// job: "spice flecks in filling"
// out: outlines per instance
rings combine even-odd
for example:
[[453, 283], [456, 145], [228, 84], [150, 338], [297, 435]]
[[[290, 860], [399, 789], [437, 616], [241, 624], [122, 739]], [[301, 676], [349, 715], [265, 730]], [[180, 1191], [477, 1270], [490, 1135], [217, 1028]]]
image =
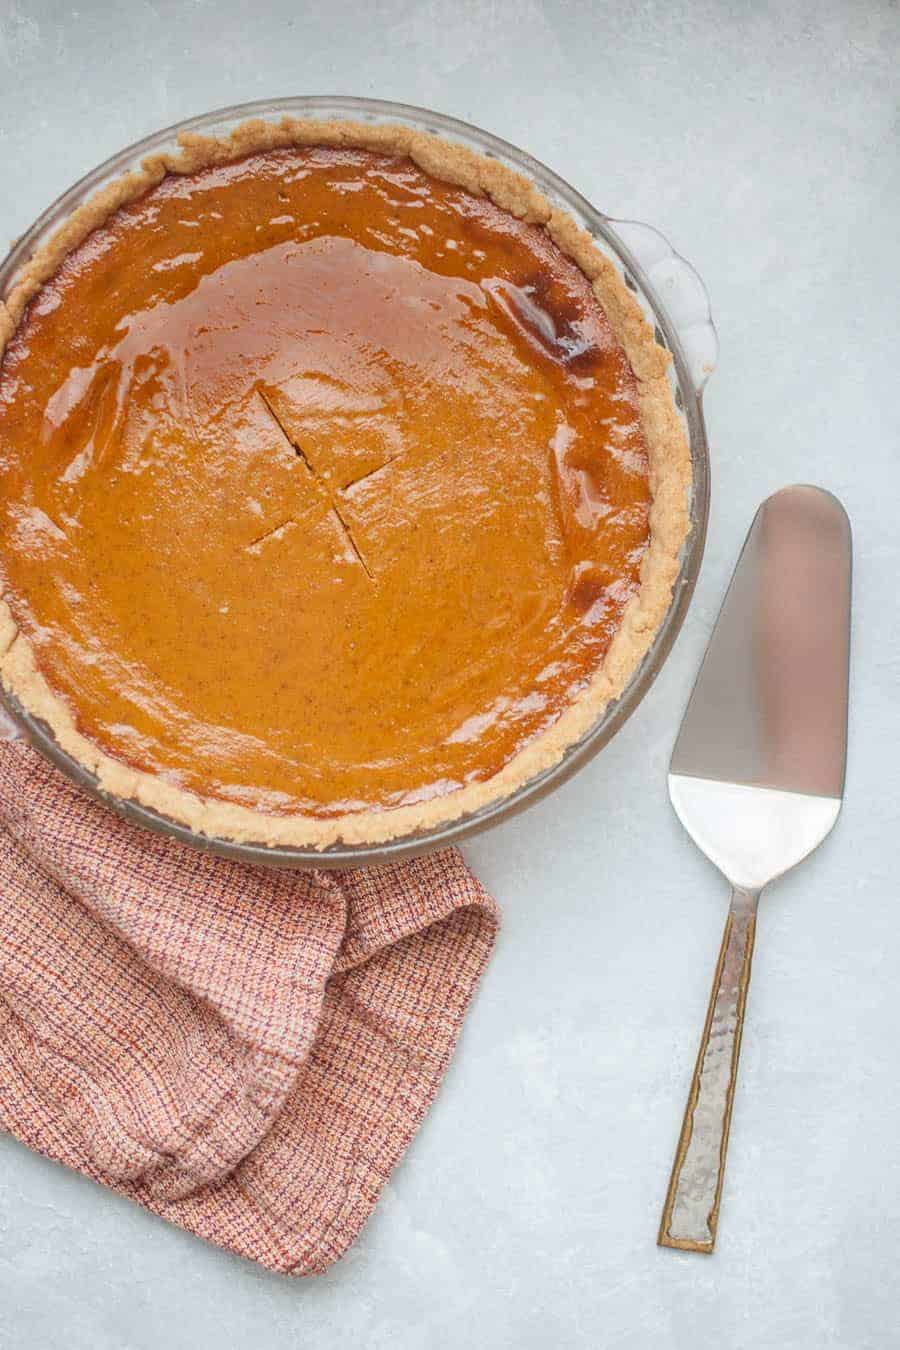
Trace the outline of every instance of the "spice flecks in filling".
[[201, 793], [264, 808], [322, 815], [427, 799], [494, 774], [558, 716], [596, 671], [634, 591], [650, 533], [648, 472], [634, 377], [585, 277], [540, 230], [402, 160], [354, 150], [297, 149], [257, 154], [237, 163], [165, 180], [92, 234], [36, 296], [0, 364], [0, 556], [9, 603], [49, 684], [71, 706], [80, 729], [110, 755]]

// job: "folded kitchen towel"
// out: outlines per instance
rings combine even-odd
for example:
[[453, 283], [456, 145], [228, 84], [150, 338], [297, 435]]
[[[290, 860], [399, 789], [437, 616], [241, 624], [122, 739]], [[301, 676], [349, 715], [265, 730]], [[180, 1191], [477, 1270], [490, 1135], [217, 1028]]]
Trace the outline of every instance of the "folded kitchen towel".
[[21, 741], [0, 743], [0, 1126], [33, 1148], [107, 1184], [191, 1232], [278, 1271], [301, 1275], [321, 1272], [345, 1252], [366, 1220], [389, 1173], [410, 1143], [448, 1066], [467, 1006], [491, 953], [498, 926], [497, 908], [454, 850], [367, 870], [290, 872], [232, 863], [135, 828], [86, 796]]

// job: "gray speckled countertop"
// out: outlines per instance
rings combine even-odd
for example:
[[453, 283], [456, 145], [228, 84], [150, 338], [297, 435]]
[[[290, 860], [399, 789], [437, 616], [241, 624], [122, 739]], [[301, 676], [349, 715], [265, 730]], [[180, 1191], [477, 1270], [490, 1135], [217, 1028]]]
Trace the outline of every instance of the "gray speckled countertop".
[[[569, 1347], [883, 1350], [896, 1343], [900, 1228], [900, 915], [897, 904], [900, 631], [897, 624], [900, 417], [897, 379], [900, 187], [900, 9], [888, 0], [638, 0], [637, 4], [520, 0], [373, 0], [367, 5], [279, 0], [0, 0], [0, 238], [16, 236], [61, 189], [126, 142], [198, 110], [278, 93], [359, 93], [423, 104], [475, 121], [535, 152], [610, 213], [654, 222], [697, 265], [711, 292], [723, 353], [706, 395], [715, 482], [708, 550], [694, 605], [671, 660], [637, 714], [604, 753], [557, 795], [464, 850], [506, 911], [506, 926], [441, 1095], [355, 1250], [325, 1278], [296, 1284], [219, 1253], [6, 1139], [0, 1139], [0, 1347], [4, 1350], [138, 1350], [219, 1347]], [[843, 497], [856, 531], [855, 635], [850, 763], [845, 811], [833, 835], [809, 863], [773, 889], [762, 911], [718, 1248], [712, 1259], [657, 1250], [654, 1237], [724, 915], [725, 886], [680, 831], [666, 801], [664, 769], [681, 710], [744, 531], [760, 499], [790, 480], [818, 481]]]

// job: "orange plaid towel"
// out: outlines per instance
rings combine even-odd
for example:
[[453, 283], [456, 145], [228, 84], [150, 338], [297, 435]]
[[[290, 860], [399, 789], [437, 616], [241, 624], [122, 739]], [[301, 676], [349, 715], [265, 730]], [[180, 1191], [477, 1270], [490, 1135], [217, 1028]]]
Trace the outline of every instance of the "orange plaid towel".
[[104, 1182], [180, 1226], [275, 1270], [301, 1275], [321, 1272], [347, 1251], [372, 1209], [382, 1186], [414, 1135], [449, 1063], [467, 1005], [490, 955], [498, 926], [497, 908], [453, 849], [396, 866], [341, 872], [286, 872], [238, 865], [136, 829], [95, 803], [21, 742], [0, 743], [0, 1126], [39, 1151]]

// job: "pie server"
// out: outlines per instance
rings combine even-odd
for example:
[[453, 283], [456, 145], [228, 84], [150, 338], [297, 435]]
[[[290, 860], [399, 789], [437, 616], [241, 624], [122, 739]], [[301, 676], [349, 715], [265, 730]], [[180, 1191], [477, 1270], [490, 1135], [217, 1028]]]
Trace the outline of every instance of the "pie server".
[[668, 782], [673, 807], [691, 838], [732, 884], [732, 895], [705, 1023], [658, 1237], [659, 1245], [709, 1254], [715, 1243], [730, 1122], [760, 893], [764, 886], [802, 861], [830, 833], [840, 811], [845, 772], [850, 630], [851, 540], [849, 521], [840, 503], [829, 493], [811, 486], [792, 486], [765, 500], [752, 524], [704, 658], [672, 754]]

